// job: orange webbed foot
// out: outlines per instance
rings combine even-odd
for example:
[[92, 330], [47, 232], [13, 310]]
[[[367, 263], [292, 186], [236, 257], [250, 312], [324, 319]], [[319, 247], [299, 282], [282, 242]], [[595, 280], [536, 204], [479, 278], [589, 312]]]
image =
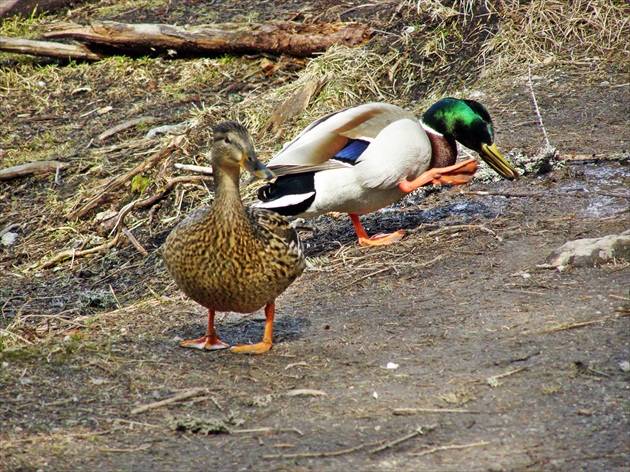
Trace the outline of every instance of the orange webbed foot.
[[387, 234], [381, 233], [374, 235], [370, 237], [359, 237], [359, 244], [363, 246], [376, 246], [389, 245], [399, 241], [404, 237], [405, 233], [402, 229], [395, 232]]
[[215, 336], [205, 336], [198, 339], [185, 341], [180, 344], [181, 347], [190, 348], [210, 350], [219, 350], [226, 349], [230, 347], [228, 344], [222, 342]]
[[258, 343], [250, 345], [246, 344], [238, 344], [230, 348], [230, 352], [241, 354], [262, 354], [268, 352], [272, 347], [272, 343], [263, 341]]

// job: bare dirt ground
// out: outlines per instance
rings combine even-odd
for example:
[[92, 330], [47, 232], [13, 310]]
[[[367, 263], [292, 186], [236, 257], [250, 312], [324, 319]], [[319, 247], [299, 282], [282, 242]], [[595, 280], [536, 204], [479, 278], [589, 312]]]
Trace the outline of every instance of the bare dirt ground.
[[[173, 224], [211, 195], [212, 186], [194, 185], [168, 195], [157, 208], [138, 210], [132, 230], [149, 255], [143, 255], [123, 237], [117, 247], [41, 269], [39, 265], [70, 246], [81, 249], [104, 243], [108, 235], [93, 222], [95, 212], [122, 206], [121, 201], [106, 202], [85, 218], [69, 222], [65, 217], [79, 196], [109, 176], [138, 165], [148, 154], [92, 155], [86, 144], [99, 133], [131, 117], [149, 112], [170, 124], [189, 118], [193, 108], [212, 98], [230, 103], [249, 93], [281, 86], [302, 70], [306, 61], [283, 58], [277, 76], [250, 75], [258, 58], [219, 59], [230, 79], [219, 73], [211, 81], [177, 89], [184, 61], [138, 58], [124, 64], [129, 96], [112, 97], [115, 61], [87, 66], [46, 63], [48, 77], [66, 67], [65, 81], [44, 103], [34, 91], [3, 88], [0, 168], [17, 163], [24, 152], [43, 158], [56, 149], [54, 156], [72, 164], [57, 183], [53, 174], [0, 183], [0, 229], [19, 223], [17, 243], [0, 248], [0, 470], [218, 470], [531, 471], [621, 471], [630, 468], [629, 375], [619, 366], [629, 360], [630, 266], [624, 259], [594, 268], [545, 269], [547, 255], [567, 241], [621, 233], [630, 228], [630, 198], [628, 64], [553, 63], [487, 80], [460, 76], [462, 93], [472, 93], [492, 111], [500, 149], [534, 156], [545, 143], [530, 93], [534, 89], [550, 143], [556, 147], [563, 165], [542, 175], [527, 175], [514, 182], [479, 182], [412, 195], [393, 207], [362, 218], [369, 233], [404, 228], [409, 234], [398, 244], [381, 248], [359, 248], [348, 217], [323, 216], [311, 221], [315, 233], [303, 235], [313, 266], [278, 300], [274, 349], [263, 356], [240, 356], [226, 352], [208, 353], [178, 348], [178, 343], [205, 331], [204, 309], [181, 296], [163, 268], [159, 248]], [[415, 21], [416, 2], [378, 2], [263, 2], [255, 20], [282, 19], [363, 21], [392, 35]], [[170, 2], [171, 8], [138, 7], [107, 15], [84, 6], [75, 12], [79, 20], [96, 17], [138, 22], [229, 21], [249, 13], [237, 2]], [[223, 340], [230, 343], [258, 341], [265, 318], [259, 313], [249, 316], [226, 314], [216, 325]], [[413, 87], [398, 102], [420, 105], [431, 83]], [[176, 157], [182, 164], [202, 161], [202, 142]], [[387, 41], [387, 34], [372, 41], [377, 50], [393, 45], [412, 52], [413, 44]], [[2, 65], [6, 77], [24, 67], [4, 57]], [[41, 68], [34, 67], [24, 83], [44, 81]], [[113, 140], [122, 147], [136, 137], [129, 130]], [[181, 399], [136, 412], [137, 408], [181, 395]], [[83, 114], [112, 103], [112, 112]], [[88, 94], [76, 90], [86, 82], [92, 87]]]

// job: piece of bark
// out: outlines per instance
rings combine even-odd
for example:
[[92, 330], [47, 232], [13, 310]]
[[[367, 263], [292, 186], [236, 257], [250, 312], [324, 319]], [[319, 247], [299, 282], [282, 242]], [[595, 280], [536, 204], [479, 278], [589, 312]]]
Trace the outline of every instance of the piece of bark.
[[102, 21], [86, 26], [71, 24], [57, 25], [52, 32], [45, 34], [45, 38], [67, 38], [118, 49], [139, 54], [153, 53], [157, 50], [173, 50], [181, 54], [189, 54], [266, 53], [277, 55], [284, 54], [299, 57], [309, 56], [316, 52], [322, 52], [334, 44], [357, 45], [368, 39], [373, 32], [365, 25], [353, 23], [317, 24], [305, 24], [279, 21], [264, 23], [228, 23], [185, 28], [177, 26], [157, 24], [129, 24], [107, 21]]
[[271, 132], [275, 139], [280, 139], [283, 133], [282, 128], [287, 121], [291, 120], [304, 111], [308, 106], [317, 96], [323, 87], [329, 80], [329, 75], [324, 76], [315, 76], [306, 82], [289, 97], [270, 115], [262, 129], [262, 133]]
[[68, 167], [67, 163], [56, 161], [39, 161], [3, 169], [0, 169], [0, 181], [10, 180], [25, 177], [36, 174], [48, 173], [58, 171], [56, 169]]
[[97, 61], [104, 57], [92, 51], [87, 46], [80, 44], [73, 45], [54, 42], [32, 40], [26, 39], [4, 37], [0, 36], [0, 51], [15, 53], [66, 59]]

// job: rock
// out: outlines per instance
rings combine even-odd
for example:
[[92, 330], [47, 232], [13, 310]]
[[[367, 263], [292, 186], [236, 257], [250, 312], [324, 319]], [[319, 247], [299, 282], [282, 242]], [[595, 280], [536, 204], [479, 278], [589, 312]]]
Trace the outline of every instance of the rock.
[[1, 243], [5, 246], [9, 246], [14, 245], [16, 241], [18, 236], [18, 233], [11, 232], [7, 232], [1, 236]]
[[623, 361], [619, 363], [619, 368], [624, 372], [630, 372], [630, 362], [628, 361]]
[[630, 260], [630, 229], [618, 235], [609, 235], [601, 238], [581, 239], [568, 242], [554, 251], [547, 259], [550, 265], [556, 267], [563, 267], [569, 265], [576, 267], [591, 267], [601, 265], [615, 259], [625, 259]]

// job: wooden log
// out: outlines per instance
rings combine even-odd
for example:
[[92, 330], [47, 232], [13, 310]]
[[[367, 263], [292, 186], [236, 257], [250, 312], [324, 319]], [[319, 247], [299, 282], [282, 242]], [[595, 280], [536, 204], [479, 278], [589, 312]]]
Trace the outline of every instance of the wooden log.
[[49, 57], [78, 60], [89, 60], [93, 61], [102, 59], [102, 56], [92, 51], [86, 46], [81, 44], [73, 45], [54, 42], [42, 41], [14, 38], [4, 37], [0, 36], [0, 51]]
[[214, 55], [230, 53], [238, 54], [262, 52], [277, 55], [286, 54], [298, 57], [305, 57], [325, 50], [333, 44], [356, 45], [368, 39], [373, 32], [365, 25], [353, 23], [317, 24], [303, 24], [292, 22], [246, 23], [230, 23], [186, 28], [177, 26], [157, 24], [129, 24], [107, 21], [101, 21], [87, 26], [67, 24], [56, 26], [53, 31], [45, 34], [45, 38], [67, 38], [118, 49], [139, 54], [153, 53], [157, 50], [173, 50], [181, 54], [205, 54]]
[[0, 169], [0, 181], [10, 180], [30, 176], [30, 175], [54, 172], [61, 168], [68, 167], [67, 163], [56, 161], [39, 161], [3, 169]]

